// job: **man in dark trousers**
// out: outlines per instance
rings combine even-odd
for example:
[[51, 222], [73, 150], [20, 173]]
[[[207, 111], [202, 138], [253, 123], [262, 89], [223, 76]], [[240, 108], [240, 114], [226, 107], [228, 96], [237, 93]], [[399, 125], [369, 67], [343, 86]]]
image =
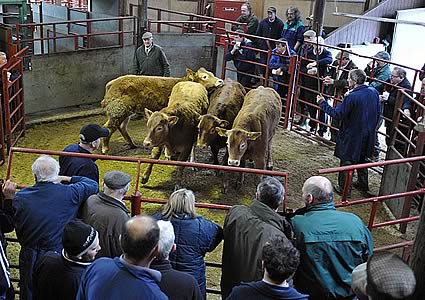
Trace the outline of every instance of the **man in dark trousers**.
[[[376, 132], [380, 114], [380, 104], [379, 95], [375, 88], [365, 86], [366, 76], [364, 70], [354, 69], [349, 72], [348, 83], [352, 89], [344, 98], [341, 104], [334, 108], [329, 105], [321, 95], [317, 95], [317, 100], [322, 110], [333, 118], [341, 121], [341, 127], [336, 141], [335, 156], [340, 159], [340, 166], [352, 165], [367, 162], [367, 159], [372, 157], [374, 149]], [[366, 192], [369, 190], [368, 181], [368, 169], [365, 168], [357, 170], [358, 180], [354, 185], [358, 189]], [[345, 185], [346, 177], [346, 172], [340, 172], [338, 175], [338, 185], [334, 186], [335, 191], [340, 194]]]
[[33, 300], [75, 300], [78, 290], [82, 274], [95, 258], [97, 253], [100, 249], [98, 232], [92, 227], [80, 221], [74, 220], [65, 225], [62, 239], [63, 247], [62, 253], [52, 252], [46, 253], [37, 263], [34, 269], [33, 280]]
[[170, 66], [167, 58], [163, 49], [159, 46], [153, 43], [153, 35], [149, 32], [145, 32], [142, 37], [143, 45], [138, 48], [137, 49], [134, 56], [132, 73], [137, 75], [154, 76], [170, 77]]
[[153, 261], [150, 267], [155, 270], [160, 271], [162, 276], [159, 285], [161, 289], [170, 299], [191, 300], [202, 300], [204, 299], [196, 279], [191, 275], [187, 273], [173, 269], [169, 260], [169, 255], [171, 252], [176, 250], [175, 237], [173, 226], [170, 221], [158, 220], [158, 226], [160, 230], [160, 235], [158, 245], [159, 256]]
[[[99, 183], [99, 171], [94, 159], [66, 156], [59, 157], [60, 171], [60, 175], [69, 176], [83, 176], [91, 179]], [[66, 147], [63, 151], [66, 152], [81, 153], [90, 154], [100, 147], [100, 138], [109, 136], [109, 132], [107, 128], [103, 128], [96, 124], [87, 124], [80, 129], [80, 139], [79, 144], [73, 144]]]

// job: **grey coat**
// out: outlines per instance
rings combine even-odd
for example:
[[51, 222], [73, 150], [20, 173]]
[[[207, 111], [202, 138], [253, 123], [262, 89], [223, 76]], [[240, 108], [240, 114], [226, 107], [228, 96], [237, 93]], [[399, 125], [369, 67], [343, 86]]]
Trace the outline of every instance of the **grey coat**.
[[151, 49], [148, 54], [146, 54], [144, 45], [141, 46], [136, 50], [133, 62], [133, 68], [132, 73], [137, 75], [158, 76], [166, 77], [170, 77], [170, 66], [166, 56], [163, 50], [160, 46], [153, 44]]
[[119, 256], [123, 253], [119, 241], [119, 237], [122, 232], [123, 227], [125, 223], [129, 218], [129, 212], [123, 203], [109, 196], [102, 192], [99, 192], [98, 194], [90, 196], [81, 208], [78, 216], [86, 223], [94, 227], [98, 232], [101, 249], [97, 255], [97, 257], [114, 257]]

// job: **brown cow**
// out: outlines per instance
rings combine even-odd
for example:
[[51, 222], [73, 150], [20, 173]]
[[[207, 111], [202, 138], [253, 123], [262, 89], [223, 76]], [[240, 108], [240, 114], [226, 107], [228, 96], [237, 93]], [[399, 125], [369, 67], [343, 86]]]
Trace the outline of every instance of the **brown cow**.
[[102, 153], [106, 154], [109, 150], [109, 143], [111, 135], [118, 129], [131, 147], [136, 147], [127, 131], [127, 127], [130, 117], [134, 113], [143, 113], [145, 108], [154, 111], [159, 110], [167, 106], [169, 97], [175, 84], [182, 81], [192, 81], [200, 83], [208, 89], [220, 86], [224, 82], [213, 74], [201, 67], [198, 71], [194, 72], [188, 68], [185, 78], [177, 78], [150, 76], [127, 75], [119, 77], [107, 83], [105, 95], [100, 105], [105, 109], [108, 119], [104, 126], [109, 129], [109, 136], [103, 140], [102, 149]]
[[244, 165], [244, 161], [248, 159], [253, 160], [255, 168], [259, 169], [272, 168], [272, 153], [271, 149], [273, 137], [281, 116], [282, 110], [282, 106], [279, 94], [274, 89], [261, 86], [250, 91], [246, 94], [242, 108], [235, 119], [231, 131], [218, 127], [217, 128], [219, 135], [227, 137], [227, 144], [229, 156], [228, 163], [231, 166], [237, 166]]
[[[193, 82], [179, 82], [173, 88], [167, 107], [155, 112], [151, 111], [145, 107], [145, 113], [147, 121], [148, 134], [144, 141], [144, 146], [149, 148], [154, 147], [151, 154], [151, 158], [157, 159], [161, 156], [162, 148], [165, 148], [165, 155], [172, 160], [186, 161], [189, 157], [197, 136], [197, 121], [200, 115], [206, 113], [209, 103], [207, 89], [202, 84]], [[142, 183], [146, 183], [150, 176], [152, 169], [152, 164], [149, 165], [142, 178]], [[183, 167], [178, 167], [178, 178], [182, 177]]]
[[215, 90], [209, 97], [210, 104], [206, 115], [201, 116], [199, 121], [198, 128], [199, 129], [197, 146], [205, 150], [209, 145], [213, 154], [214, 164], [219, 164], [218, 157], [218, 153], [220, 149], [226, 146], [226, 139], [218, 135], [216, 127], [227, 128], [227, 129], [231, 127], [235, 118], [242, 106], [243, 100], [246, 92], [243, 86], [235, 80], [225, 79], [223, 85]]

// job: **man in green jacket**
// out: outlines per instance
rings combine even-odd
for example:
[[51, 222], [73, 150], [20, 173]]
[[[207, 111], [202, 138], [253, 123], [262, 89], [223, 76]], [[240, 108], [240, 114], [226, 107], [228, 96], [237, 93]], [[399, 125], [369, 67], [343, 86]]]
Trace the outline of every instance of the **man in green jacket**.
[[272, 237], [277, 236], [287, 239], [286, 235], [290, 236], [291, 232], [290, 227], [286, 220], [276, 212], [281, 205], [284, 198], [284, 187], [276, 178], [270, 177], [265, 177], [257, 187], [256, 197], [251, 206], [237, 205], [232, 207], [229, 211], [225, 219], [223, 231], [224, 231], [224, 241], [222, 263], [222, 272], [221, 283], [222, 299], [226, 299], [234, 287], [243, 282], [257, 281], [263, 279], [262, 260], [262, 250], [265, 243], [269, 241]]
[[300, 264], [294, 278], [294, 285], [299, 292], [310, 295], [310, 299], [314, 300], [343, 299], [351, 299], [355, 296], [351, 289], [352, 271], [358, 265], [367, 261], [373, 250], [373, 242], [371, 234], [360, 218], [353, 214], [336, 210], [333, 198], [333, 188], [331, 183], [327, 178], [320, 176], [313, 176], [305, 181], [302, 191], [306, 207], [298, 210], [291, 220], [295, 237], [295, 244], [301, 254]]
[[132, 74], [140, 75], [170, 77], [170, 66], [166, 56], [163, 50], [160, 46], [153, 44], [153, 38], [152, 33], [148, 32], [145, 32], [142, 37], [143, 41], [143, 45], [138, 48], [135, 53], [133, 64]]

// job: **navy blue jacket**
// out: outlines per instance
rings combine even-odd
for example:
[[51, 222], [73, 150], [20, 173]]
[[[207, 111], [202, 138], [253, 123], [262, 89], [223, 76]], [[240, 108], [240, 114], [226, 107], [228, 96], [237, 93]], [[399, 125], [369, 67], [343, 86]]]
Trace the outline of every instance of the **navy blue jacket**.
[[291, 287], [281, 287], [269, 284], [262, 281], [258, 281], [254, 282], [244, 283], [238, 286], [234, 287], [230, 295], [225, 299], [230, 300], [237, 300], [241, 299], [248, 300], [267, 300], [271, 299], [290, 300], [306, 300], [309, 298], [308, 295], [301, 294], [295, 289]]
[[118, 299], [135, 300], [165, 300], [169, 298], [160, 290], [158, 284], [161, 279], [161, 272], [147, 268], [131, 265], [125, 262], [122, 258], [117, 257], [113, 259], [109, 258], [99, 258], [88, 267], [83, 275], [76, 300], [114, 300]]
[[[277, 49], [273, 49], [271, 58], [269, 64], [269, 66], [271, 70], [280, 68], [285, 74], [283, 75], [277, 75], [273, 74], [273, 80], [276, 81], [283, 82], [284, 75], [290, 75], [287, 73], [288, 69], [288, 65], [290, 61], [290, 59], [291, 58], [278, 55], [276, 55], [277, 51]], [[289, 56], [291, 56], [296, 55], [295, 51], [290, 48], [289, 47], [289, 52], [290, 50]], [[277, 90], [279, 86], [277, 83], [273, 83], [273, 86], [275, 90]], [[284, 55], [288, 55], [286, 52]]]
[[[259, 36], [278, 40], [281, 36], [282, 31], [284, 25], [282, 20], [276, 17], [274, 21], [270, 22], [268, 18], [263, 19], [260, 23], [258, 27], [256, 35]], [[262, 40], [259, 40], [259, 48], [267, 50], [268, 49], [266, 41]], [[274, 42], [270, 42], [270, 46], [272, 49], [276, 46]]]
[[25, 188], [17, 193], [13, 202], [15, 210], [15, 218], [16, 235], [21, 246], [19, 264], [20, 262], [20, 291], [21, 299], [32, 300], [32, 275], [33, 269], [38, 259], [44, 255], [47, 251], [53, 251], [60, 252], [62, 249], [62, 237], [65, 224], [74, 219], [77, 213], [79, 207], [90, 195], [95, 193], [98, 189], [98, 184], [94, 181], [85, 177], [73, 176], [69, 185], [46, 182], [38, 182], [33, 186]]
[[303, 35], [305, 31], [305, 27], [302, 21], [299, 20], [291, 24], [287, 22], [284, 23], [284, 26], [282, 32], [281, 37], [286, 39], [289, 45], [293, 50], [297, 42], [299, 42], [302, 44], [304, 39]]
[[[316, 54], [313, 47], [312, 47], [308, 49], [306, 58], [310, 60], [314, 60], [314, 61], [318, 58], [317, 62], [319, 75], [321, 77], [326, 75], [327, 73], [327, 66], [331, 64], [332, 62], [332, 53], [324, 47], [322, 51], [316, 58]], [[307, 66], [311, 61], [306, 60], [302, 60], [301, 64], [301, 68], [302, 72], [307, 73]], [[318, 80], [314, 79], [312, 79], [316, 81]]]
[[[204, 259], [207, 252], [212, 252], [223, 239], [223, 231], [220, 226], [200, 216], [193, 219], [188, 215], [180, 215], [172, 218], [170, 220], [174, 228], [175, 236], [175, 241], [177, 248], [175, 252], [171, 253], [169, 259], [174, 269], [188, 273], [194, 276], [197, 281], [204, 296], [206, 293], [206, 282], [205, 273], [206, 269]], [[157, 219], [161, 219], [160, 213], [153, 216]]]
[[[397, 88], [390, 86], [386, 86], [386, 90], [387, 92], [388, 90], [389, 94], [388, 100], [384, 103], [384, 106], [383, 115], [388, 118], [392, 119], [394, 114], [395, 106], [399, 89], [406, 89], [409, 94], [411, 94], [412, 87], [408, 79], [404, 78], [397, 86], [399, 88]], [[410, 98], [406, 96], [407, 97], [403, 97], [402, 110], [407, 109], [412, 110], [412, 106], [413, 103]], [[386, 81], [390, 83], [390, 80]], [[413, 113], [412, 111], [410, 112]]]
[[335, 156], [339, 158], [343, 161], [359, 162], [361, 158], [371, 157], [373, 153], [377, 126], [380, 114], [380, 104], [379, 95], [376, 89], [364, 85], [360, 85], [351, 91], [336, 108], [332, 107], [325, 101], [320, 104], [320, 108], [333, 118], [341, 121], [341, 127], [336, 141]]
[[[84, 176], [93, 180], [99, 183], [99, 172], [98, 167], [93, 159], [88, 158], [84, 158], [65, 156], [59, 157], [60, 171], [60, 175], [69, 176]], [[79, 153], [90, 154], [90, 152], [82, 148], [77, 144], [73, 144], [66, 147], [63, 151], [66, 152]]]
[[[245, 72], [248, 73], [254, 73], [255, 71], [255, 65], [253, 64], [248, 63], [240, 61], [241, 60], [253, 61], [254, 63], [256, 60], [256, 52], [253, 50], [241, 48], [240, 50], [235, 52], [235, 54], [232, 54], [231, 51], [234, 47], [230, 45], [228, 53], [226, 53], [225, 58], [226, 61], [230, 61], [233, 60], [234, 62], [235, 68], [239, 71]], [[253, 48], [254, 47], [251, 41], [242, 41], [240, 46], [245, 46]]]

